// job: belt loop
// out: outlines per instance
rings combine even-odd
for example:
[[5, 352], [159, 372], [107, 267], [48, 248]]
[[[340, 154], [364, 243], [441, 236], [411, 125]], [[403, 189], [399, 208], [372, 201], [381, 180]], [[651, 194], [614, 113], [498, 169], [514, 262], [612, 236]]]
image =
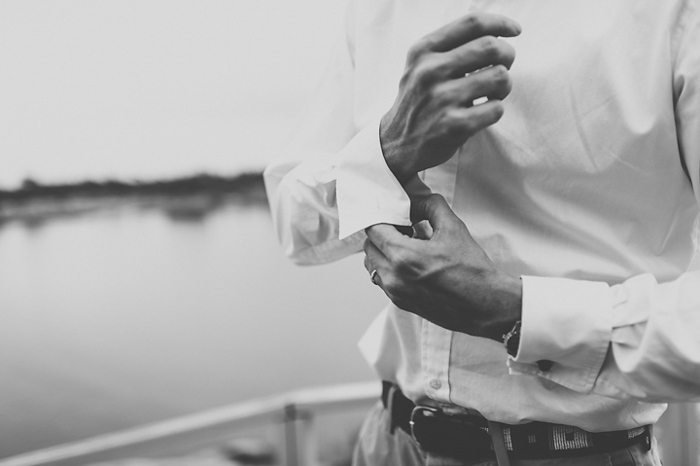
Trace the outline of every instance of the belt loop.
[[502, 424], [494, 421], [488, 421], [489, 434], [490, 433], [498, 465], [499, 466], [510, 466], [510, 463], [505, 443]]
[[394, 403], [394, 396], [398, 388], [395, 384], [392, 384], [388, 391], [387, 398], [387, 403], [386, 408], [389, 415], [389, 433], [393, 435], [396, 428], [394, 412], [393, 413]]

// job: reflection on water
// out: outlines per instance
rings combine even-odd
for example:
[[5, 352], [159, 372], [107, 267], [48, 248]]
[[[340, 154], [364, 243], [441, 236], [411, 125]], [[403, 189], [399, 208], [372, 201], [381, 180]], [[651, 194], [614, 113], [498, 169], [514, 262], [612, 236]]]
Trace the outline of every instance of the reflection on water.
[[0, 413], [0, 457], [241, 400], [319, 384], [365, 380], [373, 377], [355, 347], [356, 340], [385, 301], [380, 291], [369, 283], [359, 256], [324, 267], [296, 268], [281, 255], [266, 210], [226, 204], [205, 210], [194, 204], [187, 209], [116, 208], [58, 218], [50, 221], [7, 221], [0, 230]]

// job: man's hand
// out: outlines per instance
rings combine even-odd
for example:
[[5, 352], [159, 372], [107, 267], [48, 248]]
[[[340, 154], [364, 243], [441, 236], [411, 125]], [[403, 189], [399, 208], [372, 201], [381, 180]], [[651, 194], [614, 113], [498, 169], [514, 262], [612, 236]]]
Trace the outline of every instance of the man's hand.
[[[511, 83], [508, 71], [514, 60], [515, 53], [512, 47], [496, 37], [511, 37], [520, 34], [520, 25], [502, 15], [472, 14], [455, 21], [426, 36], [413, 45], [409, 52], [397, 99], [380, 123], [380, 142], [387, 164], [399, 181], [405, 183], [420, 171], [444, 163], [475, 133], [499, 120], [503, 113], [502, 100], [510, 93]], [[472, 102], [483, 97], [489, 98], [486, 103], [474, 106]]]
[[399, 308], [409, 311], [447, 329], [501, 341], [502, 335], [508, 332], [520, 318], [522, 294], [520, 280], [498, 270], [483, 250], [473, 239], [464, 223], [454, 214], [442, 196], [434, 194], [412, 205], [412, 216], [415, 223], [426, 219], [433, 230], [422, 228], [424, 239], [412, 238], [399, 233], [393, 225], [380, 224], [367, 228], [368, 238], [364, 245], [366, 270], [370, 271], [377, 270], [375, 282]]

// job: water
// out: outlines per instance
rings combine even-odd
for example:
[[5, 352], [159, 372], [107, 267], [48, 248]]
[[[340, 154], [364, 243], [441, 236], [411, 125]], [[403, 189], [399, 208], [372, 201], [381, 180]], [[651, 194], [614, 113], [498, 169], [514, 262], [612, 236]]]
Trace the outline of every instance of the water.
[[6, 456], [242, 400], [314, 385], [368, 380], [374, 377], [356, 349], [356, 342], [385, 300], [380, 290], [370, 284], [359, 255], [325, 267], [298, 268], [283, 257], [275, 239], [268, 213], [262, 209], [227, 207], [199, 220], [178, 220], [156, 210], [129, 210], [59, 219], [40, 224], [9, 223], [0, 229], [0, 457]]

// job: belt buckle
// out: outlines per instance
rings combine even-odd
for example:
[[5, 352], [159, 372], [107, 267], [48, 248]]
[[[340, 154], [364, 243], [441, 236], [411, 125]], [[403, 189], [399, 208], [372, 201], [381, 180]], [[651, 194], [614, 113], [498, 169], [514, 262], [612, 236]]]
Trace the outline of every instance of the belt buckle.
[[441, 411], [440, 409], [426, 406], [416, 406], [412, 411], [410, 421], [411, 434], [413, 438], [419, 446], [423, 447], [420, 439], [423, 438], [424, 434], [422, 423], [422, 419], [428, 419], [436, 417]]
[[490, 435], [468, 416], [445, 414], [441, 409], [428, 406], [416, 406], [412, 411], [410, 423], [412, 437], [419, 446], [425, 451], [461, 459], [475, 460], [489, 457], [493, 455]]

